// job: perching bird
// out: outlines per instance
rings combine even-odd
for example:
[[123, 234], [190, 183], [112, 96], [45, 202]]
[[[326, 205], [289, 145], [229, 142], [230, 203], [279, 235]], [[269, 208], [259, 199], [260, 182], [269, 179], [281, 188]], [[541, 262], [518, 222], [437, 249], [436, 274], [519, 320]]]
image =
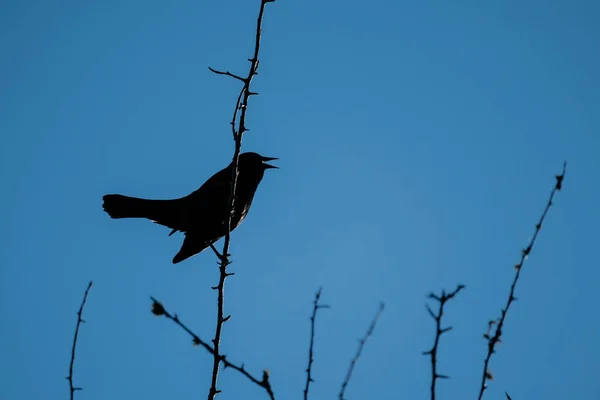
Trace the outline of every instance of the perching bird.
[[[169, 236], [178, 231], [184, 232], [185, 238], [182, 247], [172, 262], [175, 264], [201, 252], [226, 234], [227, 226], [228, 204], [232, 174], [232, 163], [207, 180], [199, 189], [182, 198], [166, 200], [154, 200], [137, 198], [116, 194], [108, 194], [103, 197], [103, 208], [111, 218], [146, 218], [154, 222], [172, 229]], [[266, 169], [279, 168], [265, 163], [278, 158], [265, 157], [253, 152], [247, 152], [239, 155], [238, 166], [238, 176], [236, 184], [236, 193], [231, 221], [231, 232], [237, 227], [247, 215], [255, 193]]]

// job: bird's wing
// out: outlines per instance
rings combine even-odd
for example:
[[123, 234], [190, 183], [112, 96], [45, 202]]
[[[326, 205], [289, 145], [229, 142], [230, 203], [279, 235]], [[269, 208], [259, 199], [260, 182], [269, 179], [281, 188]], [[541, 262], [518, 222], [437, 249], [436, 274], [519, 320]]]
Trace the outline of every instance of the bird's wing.
[[201, 252], [208, 247], [209, 247], [212, 242], [204, 239], [200, 236], [195, 234], [185, 233], [185, 238], [181, 248], [179, 252], [175, 256], [172, 261], [174, 265], [180, 262]]

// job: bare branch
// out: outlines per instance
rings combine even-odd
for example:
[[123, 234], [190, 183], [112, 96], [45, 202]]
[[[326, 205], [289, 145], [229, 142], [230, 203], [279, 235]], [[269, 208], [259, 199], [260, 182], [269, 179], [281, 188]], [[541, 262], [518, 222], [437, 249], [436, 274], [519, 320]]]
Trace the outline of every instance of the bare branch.
[[384, 309], [384, 303], [382, 302], [365, 336], [359, 341], [359, 345], [355, 357], [351, 361], [350, 365], [345, 378], [342, 384], [340, 393], [339, 394], [339, 400], [344, 400], [344, 396], [346, 388], [351, 378], [353, 370], [361, 355], [364, 346], [366, 342], [373, 332], [380, 316]]
[[[225, 74], [240, 80], [244, 83], [236, 102], [233, 119], [231, 123], [232, 127], [235, 144], [235, 148], [232, 163], [232, 178], [229, 198], [228, 201], [228, 209], [234, 211], [234, 203], [238, 173], [238, 163], [241, 150], [243, 134], [246, 130], [245, 122], [248, 100], [251, 95], [250, 86], [253, 78], [257, 73], [259, 62], [260, 43], [264, 10], [267, 3], [274, 1], [272, 0], [261, 0], [260, 10], [257, 19], [257, 23], [254, 52], [248, 74], [247, 78], [242, 78], [226, 72]], [[219, 269], [220, 273], [219, 282], [217, 286], [218, 295], [217, 304], [218, 307], [215, 334], [213, 341], [214, 349], [213, 369], [210, 390], [209, 388], [208, 400], [213, 400], [215, 396], [219, 391], [217, 385], [220, 361], [221, 361], [220, 348], [221, 333], [223, 324], [226, 320], [224, 317], [224, 288], [225, 280], [228, 275], [226, 268], [230, 264], [229, 257], [229, 253], [232, 211], [230, 212], [227, 222], [227, 226]], [[242, 111], [239, 112], [239, 123], [236, 130], [236, 119], [238, 115], [238, 109]], [[211, 69], [212, 72], [224, 74], [219, 71]], [[268, 383], [268, 374], [265, 373], [265, 376]]]
[[239, 80], [244, 83], [246, 82], [244, 78], [241, 77], [231, 73], [228, 71], [221, 71], [211, 68], [213, 67], [208, 67], [210, 71], [216, 74], [220, 75], [224, 75], [229, 76], [235, 79]]
[[[213, 251], [217, 257], [220, 261], [223, 261], [224, 257], [216, 248], [213, 243], [210, 243], [210, 247]], [[231, 255], [229, 254], [226, 256], [228, 257]]]
[[74, 386], [73, 381], [73, 374], [75, 359], [77, 342], [80, 325], [85, 322], [82, 318], [83, 311], [88, 295], [94, 281], [90, 281], [85, 291], [84, 296], [77, 315], [78, 317], [72, 347], [70, 364], [69, 371], [69, 375], [66, 379], [69, 381], [70, 393], [70, 399], [73, 400], [75, 391], [82, 390], [82, 388]]
[[430, 394], [431, 400], [435, 400], [435, 388], [437, 379], [448, 379], [448, 375], [442, 375], [437, 372], [437, 352], [441, 335], [451, 330], [451, 325], [445, 328], [441, 328], [441, 322], [445, 304], [448, 301], [455, 297], [465, 286], [460, 283], [453, 292], [446, 294], [446, 292], [442, 290], [442, 294], [438, 296], [432, 293], [427, 297], [436, 300], [439, 304], [438, 314], [434, 313], [428, 304], [425, 305], [430, 315], [436, 322], [436, 333], [433, 347], [429, 350], [422, 353], [425, 355], [430, 355], [432, 370], [431, 395]]
[[[501, 315], [497, 320], [491, 321], [488, 325], [488, 330], [484, 335], [488, 343], [488, 350], [484, 362], [478, 399], [481, 400], [487, 387], [487, 381], [493, 377], [489, 368], [490, 359], [495, 352], [496, 346], [501, 340], [502, 331], [508, 311], [513, 302], [517, 299], [515, 296], [515, 289], [525, 261], [531, 253], [546, 216], [553, 203], [552, 202], [556, 192], [561, 190], [566, 171], [566, 160], [563, 165], [562, 173], [556, 176], [556, 181], [543, 212], [538, 222], [535, 227], [535, 232], [528, 245], [521, 252], [521, 258], [518, 264], [514, 265], [516, 271], [505, 307], [501, 311]], [[492, 335], [492, 330], [495, 325], [496, 328]]]
[[320, 297], [322, 292], [322, 288], [319, 288], [315, 296], [313, 311], [311, 318], [311, 333], [309, 351], [309, 357], [308, 366], [306, 370], [307, 374], [307, 378], [305, 387], [304, 392], [304, 400], [308, 400], [308, 395], [310, 382], [314, 381], [311, 376], [312, 366], [314, 360], [313, 357], [313, 351], [315, 331], [315, 320], [318, 309], [325, 308], [329, 308], [329, 306], [319, 304]]
[[[210, 344], [203, 340], [182, 322], [176, 314], [172, 314], [167, 311], [162, 304], [154, 298], [150, 297], [153, 303], [152, 306], [152, 313], [158, 316], [163, 316], [172, 321], [192, 337], [192, 342], [194, 346], [201, 346], [211, 354], [214, 356], [215, 352], [214, 348]], [[265, 369], [262, 379], [258, 379], [245, 370], [244, 363], [239, 366], [229, 361], [225, 355], [220, 355], [219, 359], [223, 364], [225, 368], [231, 368], [239, 372], [257, 385], [265, 389], [271, 400], [275, 400], [274, 394], [271, 387], [269, 379], [269, 374]]]

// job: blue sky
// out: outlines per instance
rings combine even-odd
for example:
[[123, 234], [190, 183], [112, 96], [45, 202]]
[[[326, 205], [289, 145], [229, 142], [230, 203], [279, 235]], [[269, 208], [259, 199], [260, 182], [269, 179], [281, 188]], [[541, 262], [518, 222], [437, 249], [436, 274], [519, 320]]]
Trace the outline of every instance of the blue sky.
[[[600, 324], [597, 313], [600, 152], [600, 65], [599, 2], [590, 1], [431, 2], [278, 0], [266, 10], [260, 72], [252, 87], [261, 94], [250, 102], [244, 149], [279, 158], [280, 170], [267, 171], [247, 220], [232, 234], [232, 277], [226, 284], [226, 311], [233, 318], [225, 325], [222, 346], [229, 357], [258, 375], [267, 367], [278, 399], [301, 397], [305, 379], [311, 306], [315, 291], [323, 285], [323, 302], [332, 306], [318, 314], [311, 399], [336, 397], [349, 362], [381, 300], [387, 306], [347, 389], [347, 399], [429, 398], [430, 363], [420, 352], [432, 346], [434, 326], [424, 307], [427, 293], [464, 283], [468, 288], [447, 306], [446, 320], [455, 330], [442, 338], [439, 369], [453, 378], [438, 384], [438, 398], [475, 398], [487, 344], [482, 337], [488, 320], [497, 317], [506, 298], [520, 249], [526, 245], [564, 159], [569, 162], [564, 191], [559, 193], [517, 289], [518, 300], [508, 316], [503, 343], [490, 365], [495, 377], [485, 398], [502, 400], [506, 390], [516, 399], [600, 399], [595, 363], [600, 357]], [[111, 220], [101, 209], [101, 195], [112, 192], [156, 199], [186, 195], [229, 162], [233, 149], [229, 124], [239, 82], [209, 73], [208, 65], [245, 75], [252, 49], [258, 1], [185, 1], [21, 2], [6, 0], [0, 4], [0, 222], [4, 228], [0, 233], [0, 370], [2, 399], [68, 398], [67, 373], [76, 313], [88, 280], [94, 279], [80, 336], [75, 376], [78, 399], [203, 398], [208, 392], [212, 359], [175, 325], [151, 315], [149, 296], [155, 296], [207, 341], [215, 332], [217, 268], [214, 255], [207, 251], [175, 267], [170, 261], [181, 245], [182, 235], [167, 236], [170, 230], [141, 220]], [[221, 399], [264, 399], [265, 393], [232, 370], [220, 374]]]

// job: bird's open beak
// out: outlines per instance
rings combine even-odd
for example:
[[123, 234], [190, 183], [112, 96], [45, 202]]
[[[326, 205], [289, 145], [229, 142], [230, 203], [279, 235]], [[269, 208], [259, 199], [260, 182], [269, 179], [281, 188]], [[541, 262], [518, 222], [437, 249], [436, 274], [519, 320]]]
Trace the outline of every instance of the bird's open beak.
[[278, 158], [272, 157], [262, 157], [263, 165], [265, 169], [268, 169], [273, 168], [278, 169], [279, 167], [271, 165], [266, 163], [268, 161], [278, 160]]

